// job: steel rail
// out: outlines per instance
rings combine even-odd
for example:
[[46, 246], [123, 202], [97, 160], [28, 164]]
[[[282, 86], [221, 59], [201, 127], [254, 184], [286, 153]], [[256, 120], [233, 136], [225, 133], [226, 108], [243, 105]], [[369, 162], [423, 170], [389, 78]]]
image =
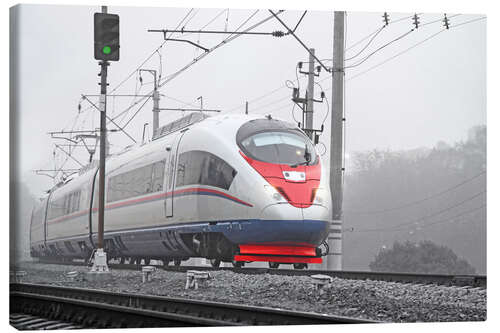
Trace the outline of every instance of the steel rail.
[[322, 274], [343, 279], [366, 280], [372, 280], [392, 282], [431, 284], [454, 286], [466, 286], [486, 288], [486, 283], [487, 279], [485, 275], [457, 275], [435, 274], [413, 273], [380, 272], [362, 271], [338, 271], [316, 270], [277, 269], [265, 268], [236, 268], [228, 267], [216, 268], [204, 266], [161, 266], [164, 270], [174, 271], [201, 270], [231, 270], [239, 273], [252, 274], [267, 274], [297, 276], [305, 276], [317, 274]]
[[[434, 284], [450, 286], [466, 286], [487, 288], [487, 275], [468, 275], [454, 274], [456, 275], [440, 274], [410, 273], [382, 272], [360, 271], [345, 271], [307, 270], [285, 269], [282, 268], [278, 269], [251, 267], [242, 268], [226, 267], [215, 268], [210, 266], [172, 266], [152, 265], [167, 271], [186, 272], [189, 270], [200, 270], [211, 271], [224, 270], [247, 274], [266, 274], [296, 276], [305, 276], [317, 274], [322, 274], [344, 279], [367, 280], [372, 280], [392, 282], [430, 284]], [[111, 262], [110, 267], [114, 269], [125, 269], [140, 270], [142, 265], [132, 264], [112, 264]], [[48, 261], [43, 263], [73, 265], [86, 265], [82, 262], [66, 262]]]
[[121, 293], [98, 290], [43, 285], [35, 284], [16, 283], [10, 285], [10, 305], [11, 312], [20, 312], [32, 315], [38, 315], [47, 318], [69, 321], [84, 327], [151, 327], [192, 326], [231, 326], [254, 325], [303, 325], [369, 323], [377, 323], [377, 321], [339, 316], [325, 315], [313, 313], [272, 308], [225, 303], [194, 300], [137, 294]]

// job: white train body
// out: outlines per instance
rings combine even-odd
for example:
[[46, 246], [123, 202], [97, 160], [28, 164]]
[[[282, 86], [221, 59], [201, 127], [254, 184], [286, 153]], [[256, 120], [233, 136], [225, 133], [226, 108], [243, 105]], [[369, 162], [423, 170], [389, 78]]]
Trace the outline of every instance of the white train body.
[[[222, 115], [194, 121], [201, 114], [194, 114], [183, 127], [181, 122], [173, 125], [179, 128], [146, 144], [136, 146], [106, 159], [105, 227], [105, 245], [110, 257], [124, 258], [185, 259], [192, 257], [216, 258], [222, 260], [293, 262], [321, 262], [317, 248], [327, 237], [331, 202], [325, 168], [321, 168], [320, 158], [304, 133], [292, 125], [278, 120], [252, 116]], [[94, 167], [51, 190], [47, 197], [33, 211], [31, 230], [31, 256], [49, 257], [87, 258], [96, 244], [98, 225], [98, 169]], [[252, 151], [265, 156], [274, 156], [270, 145], [277, 135], [286, 149], [297, 148], [297, 156], [285, 157], [293, 161], [306, 157], [306, 161], [295, 165], [283, 163], [271, 163], [251, 157]], [[305, 151], [298, 149], [303, 144]]]

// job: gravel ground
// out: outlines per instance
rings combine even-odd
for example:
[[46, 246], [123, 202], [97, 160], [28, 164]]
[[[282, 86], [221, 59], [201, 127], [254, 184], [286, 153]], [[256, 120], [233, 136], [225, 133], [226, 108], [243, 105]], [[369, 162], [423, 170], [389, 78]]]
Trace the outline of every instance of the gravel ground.
[[[463, 287], [451, 287], [431, 285], [414, 285], [391, 282], [350, 280], [335, 278], [329, 288], [321, 295], [315, 289], [308, 276], [283, 276], [267, 274], [257, 275], [240, 274], [229, 271], [211, 271], [212, 278], [206, 285], [197, 290], [191, 289], [185, 290], [186, 273], [159, 270], [154, 273], [152, 281], [143, 284], [141, 272], [126, 270], [114, 270], [112, 280], [107, 282], [86, 281], [84, 273], [88, 271], [87, 267], [29, 263], [22, 263], [18, 269], [24, 270], [28, 273], [21, 282], [106, 290], [110, 291], [146, 294], [261, 306], [353, 317], [390, 322], [476, 321], [486, 320], [486, 289]], [[74, 282], [64, 274], [71, 271], [81, 272]]]

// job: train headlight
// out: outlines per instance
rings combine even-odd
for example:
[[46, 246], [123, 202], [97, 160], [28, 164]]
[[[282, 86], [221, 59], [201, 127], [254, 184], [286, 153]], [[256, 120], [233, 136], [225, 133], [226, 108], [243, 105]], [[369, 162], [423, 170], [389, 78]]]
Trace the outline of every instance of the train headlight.
[[264, 185], [264, 188], [266, 192], [274, 201], [278, 202], [282, 202], [286, 201], [280, 193], [272, 186], [268, 185]]
[[328, 193], [326, 189], [322, 188], [317, 188], [315, 193], [314, 202], [319, 204], [323, 204], [328, 196]]

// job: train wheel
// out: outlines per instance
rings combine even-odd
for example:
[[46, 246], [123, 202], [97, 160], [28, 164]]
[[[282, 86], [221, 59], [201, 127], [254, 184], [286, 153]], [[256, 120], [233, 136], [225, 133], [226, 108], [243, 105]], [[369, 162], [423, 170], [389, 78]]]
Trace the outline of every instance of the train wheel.
[[174, 259], [174, 265], [176, 266], [180, 266], [181, 264], [181, 260], [179, 259]]
[[275, 269], [279, 268], [279, 265], [281, 264], [274, 262], [269, 262], [269, 267], [273, 269]]
[[240, 268], [244, 266], [244, 262], [240, 261], [237, 261], [233, 260], [232, 263], [233, 267], [238, 268]]
[[218, 259], [210, 259], [210, 263], [212, 267], [217, 268], [219, 268], [221, 263], [222, 262]]
[[294, 269], [303, 269], [307, 268], [307, 264], [303, 263], [296, 263], [294, 264], [293, 265]]

